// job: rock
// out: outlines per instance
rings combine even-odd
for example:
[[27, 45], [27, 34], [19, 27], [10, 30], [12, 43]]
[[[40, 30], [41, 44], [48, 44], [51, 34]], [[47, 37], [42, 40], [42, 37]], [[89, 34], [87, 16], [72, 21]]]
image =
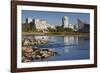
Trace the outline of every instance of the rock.
[[31, 59], [35, 59], [36, 55], [32, 55], [31, 57], [33, 58]]
[[34, 50], [32, 53], [32, 55], [35, 55], [36, 54]]
[[48, 42], [48, 41], [37, 39], [38, 40], [34, 39], [30, 39], [26, 38], [27, 39], [22, 40], [22, 45], [25, 46], [32, 45], [36, 45], [47, 44]]
[[37, 41], [38, 45], [42, 44], [41, 43], [40, 40]]
[[45, 56], [41, 56], [41, 59], [45, 59]]
[[41, 49], [40, 53], [43, 54], [43, 51]]
[[27, 49], [23, 50], [28, 53], [33, 52], [33, 51], [32, 47], [27, 47]]
[[41, 55], [46, 58], [50, 57], [50, 55], [46, 54]]
[[22, 45], [30, 45], [31, 43], [32, 42], [28, 39], [24, 39], [22, 42]]
[[31, 57], [30, 54], [25, 52], [24, 55], [26, 58], [30, 58]]
[[27, 48], [28, 47], [22, 47], [22, 51], [25, 51]]
[[47, 54], [49, 52], [47, 51], [43, 51], [43, 53]]
[[53, 56], [54, 56], [54, 52], [50, 51], [49, 50], [48, 55]]
[[61, 55], [57, 52], [53, 52], [56, 53], [54, 54], [59, 56]]
[[40, 55], [36, 55], [35, 59], [36, 58], [37, 59], [41, 59], [41, 56]]
[[36, 50], [35, 53], [37, 55], [41, 55], [40, 50]]
[[43, 55], [46, 59], [47, 58], [50, 56], [47, 51], [43, 51], [42, 53], [42, 57]]
[[23, 54], [23, 56], [27, 57], [25, 58], [30, 58], [33, 51], [34, 50], [30, 47], [25, 47], [27, 48], [24, 48], [22, 52]]

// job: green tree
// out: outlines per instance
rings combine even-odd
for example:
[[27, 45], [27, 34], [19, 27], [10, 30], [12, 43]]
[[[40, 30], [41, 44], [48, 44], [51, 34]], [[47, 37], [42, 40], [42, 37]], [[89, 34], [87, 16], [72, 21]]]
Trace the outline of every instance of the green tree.
[[71, 28], [64, 28], [64, 32], [73, 32], [73, 29]]
[[25, 32], [36, 31], [36, 29], [33, 23], [32, 22], [28, 24], [24, 23], [22, 25], [22, 31]]
[[56, 29], [55, 29], [48, 27], [48, 31], [51, 32], [56, 32]]
[[57, 26], [56, 28], [57, 32], [64, 32], [64, 28], [61, 26]]

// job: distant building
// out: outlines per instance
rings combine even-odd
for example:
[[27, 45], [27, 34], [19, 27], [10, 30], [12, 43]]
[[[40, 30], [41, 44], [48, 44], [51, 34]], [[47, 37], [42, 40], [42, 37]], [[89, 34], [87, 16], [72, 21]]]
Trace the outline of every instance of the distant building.
[[78, 31], [78, 24], [75, 24], [74, 27], [74, 31]]
[[48, 27], [54, 29], [55, 29], [57, 28], [53, 25], [51, 25], [45, 20], [38, 19], [26, 18], [26, 23], [28, 24], [32, 22], [33, 27], [34, 27], [38, 30], [48, 30]]
[[77, 19], [78, 25], [78, 32], [90, 32], [90, 24], [87, 24], [83, 22], [79, 19]]
[[48, 25], [47, 21], [42, 20], [38, 19], [34, 19], [34, 22], [33, 22], [35, 26], [36, 29], [41, 30], [47, 30], [47, 25], [48, 27], [47, 23]]
[[47, 26], [50, 28], [55, 29], [56, 29], [55, 25], [48, 24]]
[[75, 30], [74, 27], [75, 25], [69, 23], [69, 18], [66, 16], [65, 15], [62, 19], [62, 24], [64, 28], [70, 28], [74, 30]]
[[26, 18], [26, 23], [28, 24], [34, 21], [33, 20], [30, 16], [29, 18]]
[[84, 24], [86, 24], [79, 19], [77, 19], [78, 26], [78, 30], [82, 29], [83, 27], [84, 29]]
[[74, 29], [74, 25], [73, 24], [69, 24], [69, 27], [68, 28]]
[[68, 28], [69, 26], [69, 18], [66, 16], [65, 15], [62, 19], [62, 23], [64, 27], [64, 28]]

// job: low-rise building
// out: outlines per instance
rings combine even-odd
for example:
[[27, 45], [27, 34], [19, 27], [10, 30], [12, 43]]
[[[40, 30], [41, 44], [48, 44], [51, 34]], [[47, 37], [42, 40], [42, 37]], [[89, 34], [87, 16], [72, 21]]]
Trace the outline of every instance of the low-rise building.
[[32, 24], [36, 26], [34, 27], [38, 30], [47, 30], [48, 25], [47, 21], [38, 19], [34, 19], [34, 23], [33, 21], [34, 24]]
[[38, 30], [44, 30], [42, 31], [47, 30], [48, 30], [48, 27], [54, 29], [56, 29], [55, 25], [52, 25], [50, 24], [45, 20], [38, 19], [26, 18], [26, 23], [28, 24], [32, 22], [33, 27], [34, 27]]
[[69, 28], [74, 29], [74, 25], [73, 24], [69, 24]]

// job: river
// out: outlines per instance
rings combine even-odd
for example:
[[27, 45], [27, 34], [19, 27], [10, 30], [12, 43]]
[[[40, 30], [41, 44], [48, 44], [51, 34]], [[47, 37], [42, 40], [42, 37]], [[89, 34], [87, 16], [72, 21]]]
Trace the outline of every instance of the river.
[[89, 59], [90, 57], [90, 41], [89, 37], [85, 36], [73, 35], [60, 36], [50, 35], [51, 36], [47, 35], [43, 36], [44, 35], [29, 35], [25, 36], [24, 34], [23, 38], [27, 37], [30, 38], [40, 39], [45, 40], [50, 42], [47, 44], [38, 45], [34, 45], [33, 47], [44, 48], [48, 48], [52, 49], [57, 52], [58, 52], [59, 55], [53, 56], [45, 60], [46, 61], [54, 61], [69, 60], [78, 60]]

